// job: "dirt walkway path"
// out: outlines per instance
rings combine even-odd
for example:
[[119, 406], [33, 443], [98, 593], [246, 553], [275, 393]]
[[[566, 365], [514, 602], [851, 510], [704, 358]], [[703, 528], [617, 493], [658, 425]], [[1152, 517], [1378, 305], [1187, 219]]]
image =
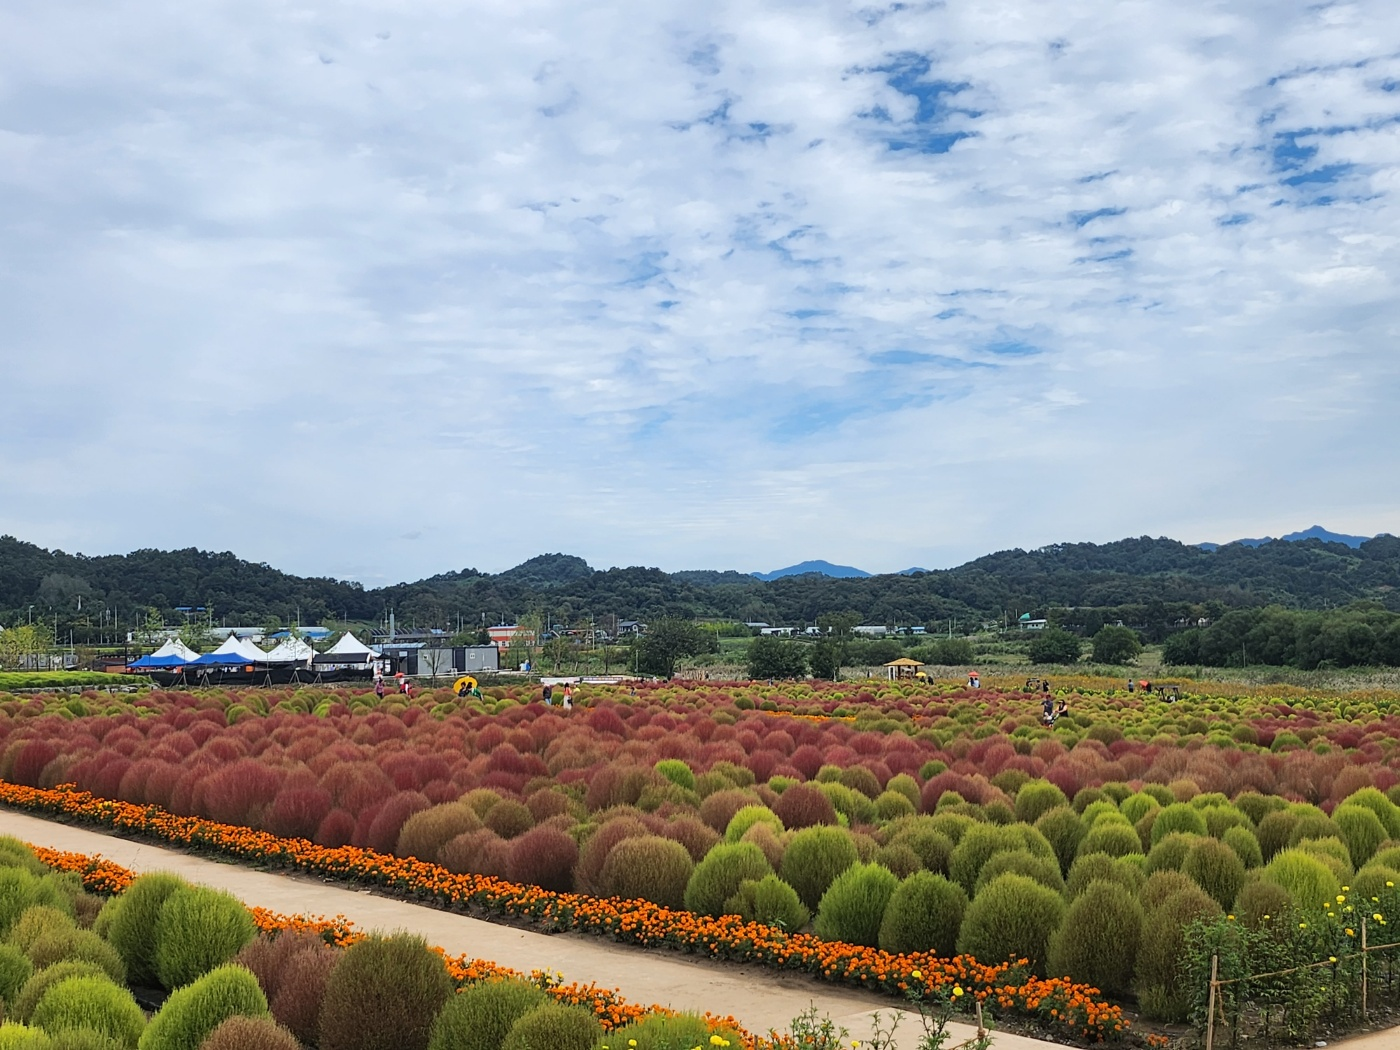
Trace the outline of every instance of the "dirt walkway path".
[[[868, 1038], [875, 1011], [890, 1012], [893, 1000], [826, 985], [801, 975], [777, 973], [756, 966], [700, 960], [663, 951], [649, 952], [581, 935], [535, 933], [325, 883], [308, 877], [262, 872], [0, 809], [0, 832], [46, 847], [103, 856], [138, 873], [157, 870], [174, 872], [194, 882], [230, 891], [246, 903], [288, 914], [344, 915], [364, 930], [408, 930], [453, 954], [467, 954], [523, 971], [546, 968], [563, 972], [565, 979], [616, 988], [631, 1002], [733, 1016], [749, 1030], [759, 1034], [786, 1029], [792, 1019], [812, 1004], [850, 1032], [851, 1038]], [[998, 1050], [1049, 1050], [1057, 1044], [1010, 1033], [996, 1033], [992, 1046]], [[912, 1014], [901, 1022], [898, 1050], [911, 1050], [917, 1044], [918, 1022]], [[970, 1026], [954, 1024], [950, 1047], [975, 1034]]]

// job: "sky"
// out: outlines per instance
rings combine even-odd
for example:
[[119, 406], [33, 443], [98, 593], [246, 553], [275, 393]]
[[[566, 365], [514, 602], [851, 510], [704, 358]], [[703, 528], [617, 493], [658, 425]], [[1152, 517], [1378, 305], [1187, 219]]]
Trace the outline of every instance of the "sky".
[[0, 533], [87, 554], [193, 546], [373, 586], [469, 566], [496, 572], [547, 550], [578, 554], [593, 564], [762, 570], [816, 557], [878, 571], [952, 565], [993, 550], [1148, 534], [1195, 542], [1284, 533], [1316, 524], [1357, 535], [1399, 530], [1400, 4], [988, 0], [980, 3], [672, 2], [163, 3], [8, 0], [0, 19]]

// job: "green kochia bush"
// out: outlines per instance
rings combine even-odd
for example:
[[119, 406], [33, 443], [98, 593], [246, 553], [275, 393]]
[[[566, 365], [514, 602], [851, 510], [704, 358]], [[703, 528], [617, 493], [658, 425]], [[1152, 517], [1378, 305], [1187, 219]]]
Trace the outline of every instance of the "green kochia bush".
[[696, 786], [696, 781], [694, 773], [686, 763], [679, 759], [662, 759], [655, 764], [655, 770], [670, 782], [688, 790], [694, 790]]
[[1204, 889], [1221, 908], [1227, 910], [1232, 906], [1244, 884], [1246, 873], [1244, 863], [1229, 845], [1214, 838], [1201, 838], [1193, 842], [1187, 854], [1181, 871]]
[[42, 970], [55, 963], [68, 960], [82, 960], [96, 964], [115, 981], [124, 981], [126, 969], [118, 953], [109, 943], [90, 931], [70, 928], [51, 931], [36, 938], [30, 946], [27, 953], [36, 970]]
[[691, 857], [684, 846], [674, 840], [659, 836], [645, 835], [623, 839], [608, 851], [598, 880], [604, 895], [632, 899], [644, 899], [669, 908], [678, 909], [684, 907], [684, 895], [694, 867]]
[[873, 947], [877, 945], [881, 926], [887, 906], [900, 880], [882, 865], [857, 863], [836, 878], [821, 899], [814, 924], [814, 932], [823, 939], [836, 940]]
[[1262, 853], [1258, 840], [1253, 832], [1243, 827], [1231, 827], [1224, 832], [1223, 840], [1239, 857], [1247, 870], [1262, 866], [1263, 861]]
[[1143, 909], [1131, 892], [1115, 882], [1099, 880], [1089, 883], [1069, 907], [1064, 922], [1050, 939], [1047, 972], [1054, 976], [1067, 976], [1076, 981], [1094, 985], [1111, 995], [1122, 996], [1130, 990], [1143, 922]]
[[1372, 810], [1358, 805], [1344, 804], [1333, 812], [1332, 819], [1348, 849], [1352, 865], [1357, 868], [1364, 866], [1388, 836], [1384, 824]]
[[318, 1043], [320, 1050], [425, 1050], [436, 1015], [452, 993], [453, 984], [441, 956], [431, 950], [423, 940], [405, 933], [384, 937], [370, 937], [349, 947], [331, 972], [322, 1006]]
[[746, 920], [775, 926], [793, 933], [805, 926], [810, 918], [809, 910], [801, 903], [794, 889], [772, 873], [759, 880], [745, 880], [726, 904], [726, 912], [738, 914]]
[[156, 935], [159, 913], [166, 900], [179, 889], [188, 885], [182, 878], [165, 873], [153, 873], [138, 877], [125, 892], [108, 902], [94, 928], [107, 939], [122, 957], [127, 969], [127, 979], [134, 985], [154, 985], [158, 980], [155, 963]]
[[1339, 880], [1329, 866], [1320, 859], [1297, 849], [1287, 849], [1277, 854], [1263, 870], [1263, 878], [1279, 886], [1287, 892], [1296, 906], [1305, 911], [1319, 910], [1325, 903], [1334, 899], [1340, 888]]
[[778, 834], [785, 830], [780, 818], [765, 806], [756, 805], [742, 807], [729, 821], [725, 830], [725, 838], [727, 842], [734, 843], [740, 841], [746, 832], [757, 823], [768, 823]]
[[1152, 827], [1152, 842], [1154, 846], [1167, 834], [1178, 832], [1203, 836], [1209, 832], [1205, 819], [1198, 809], [1186, 803], [1174, 803], [1163, 808], [1158, 815]]
[[1115, 857], [1119, 857], [1142, 852], [1142, 846], [1137, 832], [1125, 822], [1118, 823], [1100, 819], [1087, 833], [1079, 845], [1079, 855], [1083, 856], [1093, 853], [1106, 853]]
[[603, 1034], [601, 1026], [592, 1013], [582, 1008], [552, 1003], [537, 1007], [517, 1021], [501, 1045], [501, 1050], [592, 1050]]
[[157, 977], [165, 988], [181, 987], [217, 966], [229, 961], [256, 936], [256, 929], [247, 909], [233, 894], [200, 886], [187, 886], [179, 888], [166, 899], [160, 910], [156, 928], [155, 967]]
[[988, 883], [1003, 873], [1010, 872], [1025, 875], [1060, 893], [1064, 888], [1064, 881], [1056, 860], [1035, 855], [1024, 849], [994, 854], [982, 867], [977, 880], [976, 888], [978, 892]]
[[76, 976], [107, 976], [98, 965], [81, 961], [65, 961], [36, 972], [23, 985], [7, 1011], [8, 1015], [26, 1023], [30, 1020], [34, 1008], [50, 988], [64, 980]]
[[1168, 1021], [1184, 1020], [1189, 1009], [1194, 991], [1186, 982], [1184, 964], [1186, 956], [1185, 930], [1194, 921], [1220, 915], [1220, 907], [1203, 891], [1193, 886], [1167, 896], [1158, 906], [1147, 911], [1136, 964], [1136, 982], [1140, 1004], [1145, 1016]]
[[0, 1023], [0, 1050], [52, 1050], [52, 1040], [44, 1030], [10, 1022]]
[[522, 981], [490, 981], [471, 985], [451, 997], [434, 1022], [428, 1050], [498, 1050], [516, 1021], [534, 1009], [549, 1002], [549, 996], [540, 988]]
[[1065, 912], [1065, 903], [1060, 895], [1027, 877], [1008, 873], [997, 878], [975, 897], [965, 913], [957, 944], [957, 952], [972, 955], [980, 961], [990, 964], [1025, 957], [1036, 974], [1043, 974], [1050, 938], [1060, 926]]
[[632, 1049], [635, 1042], [635, 1050], [678, 1050], [678, 1048], [709, 1047], [712, 1033], [728, 1040], [731, 1046], [739, 1047], [741, 1040], [738, 1033], [725, 1029], [715, 1030], [705, 1018], [695, 1014], [683, 1014], [676, 1016], [653, 1014], [642, 1020], [615, 1030], [605, 1037], [606, 1044], [611, 1047]]
[[239, 966], [225, 965], [211, 971], [190, 984], [174, 991], [144, 1030], [138, 1044], [140, 1050], [197, 1050], [210, 1033], [228, 1018], [234, 1016], [268, 1016], [268, 1007], [265, 996], [251, 972]]
[[716, 916], [723, 914], [725, 904], [738, 890], [741, 883], [747, 879], [758, 880], [773, 872], [760, 848], [750, 842], [720, 844], [712, 849], [695, 867], [685, 890], [684, 901], [686, 909], [697, 914]]
[[53, 1035], [69, 1029], [88, 1029], [100, 1032], [132, 1050], [136, 1047], [146, 1023], [144, 1014], [129, 992], [102, 976], [69, 977], [50, 988], [34, 1009], [31, 1022]]
[[910, 876], [899, 884], [889, 899], [879, 930], [878, 945], [883, 950], [896, 953], [930, 952], [949, 957], [955, 954], [957, 938], [968, 903], [967, 896], [961, 887], [940, 875], [922, 871]]
[[841, 828], [824, 825], [818, 825], [802, 829], [794, 834], [784, 853], [781, 865], [781, 875], [784, 881], [793, 887], [804, 905], [814, 910], [833, 880], [858, 860], [857, 850], [849, 834]]
[[1116, 858], [1104, 853], [1090, 853], [1076, 860], [1070, 870], [1066, 885], [1066, 893], [1069, 900], [1074, 901], [1093, 881], [1104, 880], [1116, 883], [1135, 896], [1146, 880], [1143, 870], [1130, 859]]
[[1034, 826], [1050, 843], [1063, 873], [1067, 873], [1078, 854], [1079, 846], [1086, 832], [1083, 822], [1078, 814], [1070, 807], [1058, 807], [1047, 812], [1038, 819]]
[[1042, 815], [1058, 807], [1070, 804], [1064, 793], [1058, 786], [1043, 780], [1033, 780], [1023, 785], [1015, 796], [1015, 816], [1018, 821], [1029, 824], [1035, 824]]
[[20, 990], [33, 974], [33, 966], [20, 949], [11, 945], [0, 944], [0, 1003], [4, 1004], [6, 1014], [13, 1012], [13, 1006]]

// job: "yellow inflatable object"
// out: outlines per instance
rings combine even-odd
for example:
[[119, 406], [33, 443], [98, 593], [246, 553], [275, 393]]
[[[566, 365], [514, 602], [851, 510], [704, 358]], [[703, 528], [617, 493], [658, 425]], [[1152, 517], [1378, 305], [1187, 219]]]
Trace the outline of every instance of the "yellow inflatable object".
[[459, 696], [463, 696], [469, 692], [477, 688], [478, 682], [473, 676], [465, 675], [458, 679], [454, 684], [454, 693]]

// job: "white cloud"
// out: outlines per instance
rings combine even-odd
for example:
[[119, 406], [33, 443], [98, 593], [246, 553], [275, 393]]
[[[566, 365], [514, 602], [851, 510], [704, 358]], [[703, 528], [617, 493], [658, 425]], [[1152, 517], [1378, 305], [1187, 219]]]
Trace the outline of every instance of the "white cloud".
[[545, 1], [521, 4], [191, 5], [10, 5], [0, 17], [0, 300], [7, 413], [0, 430], [0, 528], [37, 542], [93, 551], [197, 543], [300, 570], [395, 580], [467, 564], [497, 570], [541, 550], [573, 550], [597, 562], [759, 568], [815, 555], [879, 570], [951, 562], [997, 547], [1147, 533], [1216, 540], [1321, 522], [1344, 531], [1396, 530], [1395, 346], [1400, 13], [1381, 1], [1335, 6], [996, 2], [977, 6], [633, 3], [592, 9]]

